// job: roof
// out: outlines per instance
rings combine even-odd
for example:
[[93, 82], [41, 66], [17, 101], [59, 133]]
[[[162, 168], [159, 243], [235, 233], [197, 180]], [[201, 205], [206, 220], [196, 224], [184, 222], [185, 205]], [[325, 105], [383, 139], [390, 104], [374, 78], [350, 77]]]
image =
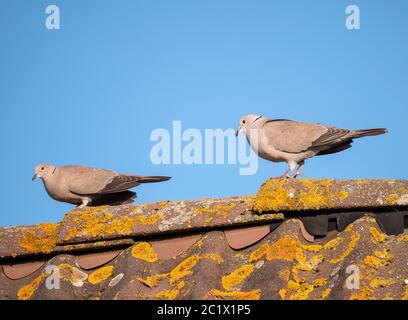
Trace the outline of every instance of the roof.
[[[69, 211], [60, 223], [46, 223], [34, 226], [0, 227], [0, 299], [257, 299], [408, 299], [408, 268], [401, 268], [406, 265], [408, 250], [408, 234], [404, 229], [408, 224], [408, 181], [396, 180], [321, 180], [307, 179], [285, 180], [272, 179], [265, 182], [256, 195], [225, 198], [178, 201], [165, 201], [149, 204], [91, 207]], [[52, 275], [59, 279], [62, 290], [48, 290], [46, 278]], [[347, 283], [357, 270], [359, 274], [360, 289], [347, 288]]]

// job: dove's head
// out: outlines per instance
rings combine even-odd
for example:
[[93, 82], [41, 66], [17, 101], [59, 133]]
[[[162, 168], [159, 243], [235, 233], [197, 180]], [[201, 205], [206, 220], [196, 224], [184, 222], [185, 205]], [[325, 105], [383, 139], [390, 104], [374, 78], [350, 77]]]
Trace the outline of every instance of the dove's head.
[[52, 175], [54, 172], [56, 167], [52, 165], [46, 164], [40, 164], [36, 166], [34, 170], [34, 174], [32, 178], [33, 182], [36, 178], [40, 178], [43, 179], [50, 175]]
[[262, 118], [262, 117], [263, 116], [250, 114], [251, 115], [247, 115], [240, 119], [238, 128], [236, 132], [236, 136], [241, 133], [245, 133], [248, 129], [256, 127], [255, 126], [256, 121], [257, 121]]

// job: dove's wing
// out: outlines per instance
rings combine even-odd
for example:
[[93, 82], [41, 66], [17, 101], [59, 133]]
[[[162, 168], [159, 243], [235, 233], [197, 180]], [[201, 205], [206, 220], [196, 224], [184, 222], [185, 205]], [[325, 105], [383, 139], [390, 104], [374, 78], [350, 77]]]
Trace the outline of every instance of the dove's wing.
[[91, 167], [75, 166], [62, 167], [64, 177], [68, 183], [69, 188], [71, 192], [80, 195], [90, 195], [114, 193], [125, 191], [140, 184], [141, 177], [137, 176], [120, 174], [109, 170], [90, 168]]
[[269, 120], [264, 123], [261, 129], [261, 134], [265, 136], [268, 143], [270, 145], [277, 150], [289, 153], [299, 153], [311, 150], [324, 150], [351, 138], [346, 136], [351, 131], [322, 125], [315, 123], [299, 122], [287, 120]]

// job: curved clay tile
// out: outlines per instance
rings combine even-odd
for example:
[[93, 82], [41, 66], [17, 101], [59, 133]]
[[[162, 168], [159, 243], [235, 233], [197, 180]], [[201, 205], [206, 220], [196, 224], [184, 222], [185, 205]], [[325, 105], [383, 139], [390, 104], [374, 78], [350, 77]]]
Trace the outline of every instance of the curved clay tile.
[[76, 261], [77, 264], [83, 269], [88, 270], [96, 268], [105, 264], [111, 261], [117, 257], [122, 251], [123, 250], [113, 250], [115, 251], [101, 252], [100, 252], [88, 254], [77, 256]]
[[306, 241], [310, 242], [314, 242], [314, 236], [309, 233], [308, 232], [305, 228], [303, 222], [300, 220], [299, 219], [300, 225], [300, 230], [303, 237]]
[[159, 260], [168, 260], [172, 258], [177, 256], [185, 251], [189, 248], [202, 237], [202, 234], [195, 234], [193, 235], [185, 236], [153, 241], [150, 241], [151, 246], [158, 256]]
[[26, 277], [30, 275], [44, 266], [45, 262], [43, 261], [37, 261], [33, 262], [29, 262], [10, 265], [3, 265], [3, 271], [6, 276], [10, 279], [13, 280], [17, 280]]
[[270, 225], [261, 225], [263, 226], [258, 226], [242, 228], [232, 229], [224, 231], [227, 241], [230, 247], [237, 250], [245, 248], [252, 245], [261, 240], [268, 235], [271, 231]]

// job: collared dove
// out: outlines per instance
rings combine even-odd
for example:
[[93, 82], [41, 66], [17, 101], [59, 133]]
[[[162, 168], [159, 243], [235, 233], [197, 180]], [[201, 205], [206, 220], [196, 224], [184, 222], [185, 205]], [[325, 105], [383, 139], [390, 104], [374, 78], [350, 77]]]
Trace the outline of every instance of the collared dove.
[[302, 122], [298, 122], [285, 119], [269, 119], [265, 117], [257, 115], [248, 115], [240, 119], [239, 127], [236, 133], [244, 132], [251, 147], [261, 158], [275, 162], [286, 162], [290, 168], [279, 178], [288, 178], [297, 165], [295, 173], [291, 176], [295, 178], [300, 175], [306, 159], [310, 158], [317, 155], [324, 155], [339, 152], [344, 150], [350, 148], [354, 138], [378, 135], [386, 133], [387, 129], [383, 128], [359, 130], [351, 130], [341, 129], [331, 126], [327, 126], [316, 123]]
[[142, 183], [166, 181], [172, 177], [160, 176], [141, 176], [122, 174], [114, 172], [109, 170], [99, 169], [83, 166], [57, 166], [46, 164], [40, 164], [35, 167], [35, 172], [32, 179], [41, 178], [48, 194], [55, 200], [78, 205], [78, 208], [82, 208], [88, 205], [117, 204], [129, 203], [136, 198], [136, 193], [127, 190]]

